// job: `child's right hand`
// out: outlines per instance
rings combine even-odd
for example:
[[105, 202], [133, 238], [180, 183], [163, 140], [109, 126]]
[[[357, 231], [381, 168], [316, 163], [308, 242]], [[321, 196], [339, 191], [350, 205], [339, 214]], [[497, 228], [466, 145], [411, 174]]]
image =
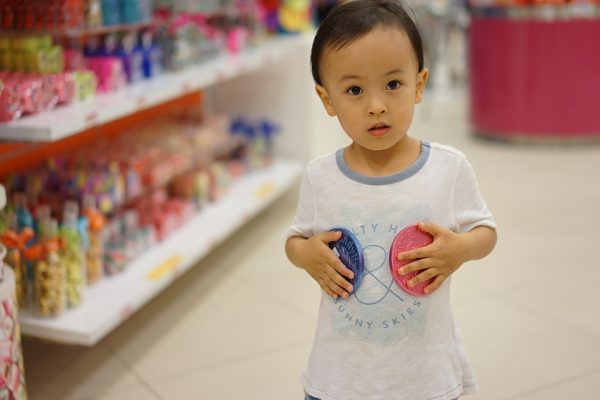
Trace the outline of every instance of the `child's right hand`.
[[340, 296], [346, 300], [354, 288], [347, 279], [353, 279], [354, 273], [346, 267], [328, 246], [330, 242], [339, 240], [341, 236], [341, 232], [337, 231], [335, 232], [327, 232], [313, 236], [309, 238], [295, 237], [290, 238], [286, 246], [290, 260], [295, 264], [305, 269], [309, 274], [320, 286], [328, 295], [335, 299]]

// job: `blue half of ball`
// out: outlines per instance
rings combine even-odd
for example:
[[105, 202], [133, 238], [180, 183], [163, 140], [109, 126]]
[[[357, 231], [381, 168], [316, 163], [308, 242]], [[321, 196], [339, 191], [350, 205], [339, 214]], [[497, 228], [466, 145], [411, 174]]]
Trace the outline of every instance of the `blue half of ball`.
[[333, 250], [344, 265], [354, 273], [354, 278], [349, 280], [353, 287], [353, 291], [357, 290], [364, 274], [364, 261], [362, 249], [360, 243], [354, 234], [349, 230], [345, 228], [334, 228], [329, 231], [335, 232], [338, 231], [343, 234], [339, 240], [329, 243], [329, 247]]

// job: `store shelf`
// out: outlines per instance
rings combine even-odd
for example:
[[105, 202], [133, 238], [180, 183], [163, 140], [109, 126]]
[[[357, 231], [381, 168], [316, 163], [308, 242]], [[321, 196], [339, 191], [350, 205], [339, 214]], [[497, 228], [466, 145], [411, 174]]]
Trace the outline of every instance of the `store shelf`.
[[218, 245], [254, 216], [269, 205], [294, 184], [302, 168], [301, 162], [277, 160], [270, 167], [253, 172], [237, 181], [223, 199], [205, 208], [195, 217], [166, 240], [155, 247], [136, 260], [121, 274], [107, 278], [86, 291], [84, 303], [80, 307], [68, 311], [58, 318], [39, 318], [27, 310], [21, 311], [19, 318], [22, 332], [27, 335], [64, 343], [92, 346], [153, 298]]
[[104, 35], [114, 33], [133, 31], [156, 27], [158, 22], [153, 20], [130, 23], [119, 24], [104, 26], [73, 28], [57, 29], [0, 29], [0, 34], [4, 36], [18, 36], [45, 35], [50, 35], [54, 37], [77, 38], [92, 36]]
[[25, 117], [18, 120], [0, 125], [0, 140], [35, 142], [53, 142], [74, 135], [92, 127], [103, 124], [179, 97], [188, 93], [207, 88], [217, 83], [258, 70], [278, 60], [290, 52], [305, 39], [301, 36], [272, 37], [257, 47], [246, 50], [236, 56], [224, 55], [178, 72], [165, 73], [153, 79], [140, 82], [110, 93], [99, 94], [91, 100], [57, 108], [46, 112]]

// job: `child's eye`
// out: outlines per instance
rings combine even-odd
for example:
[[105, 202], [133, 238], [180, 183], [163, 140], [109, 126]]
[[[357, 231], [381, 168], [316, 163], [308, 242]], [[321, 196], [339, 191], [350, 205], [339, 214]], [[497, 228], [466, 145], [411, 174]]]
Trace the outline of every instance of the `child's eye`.
[[352, 86], [354, 87], [350, 87], [347, 91], [347, 93], [353, 96], [357, 96], [363, 93], [361, 88], [357, 86]]
[[388, 82], [386, 88], [386, 89], [390, 90], [394, 90], [398, 89], [401, 85], [401, 83], [400, 82], [396, 80], [391, 80], [393, 81]]

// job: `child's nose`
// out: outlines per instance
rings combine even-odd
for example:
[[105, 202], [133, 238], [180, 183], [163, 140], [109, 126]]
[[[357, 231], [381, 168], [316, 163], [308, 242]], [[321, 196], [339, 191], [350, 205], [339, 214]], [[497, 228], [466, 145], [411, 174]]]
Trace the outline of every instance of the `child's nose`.
[[374, 95], [371, 99], [368, 110], [369, 115], [374, 116], [378, 116], [386, 113], [387, 111], [387, 107], [384, 101], [383, 101], [379, 98], [375, 96]]

